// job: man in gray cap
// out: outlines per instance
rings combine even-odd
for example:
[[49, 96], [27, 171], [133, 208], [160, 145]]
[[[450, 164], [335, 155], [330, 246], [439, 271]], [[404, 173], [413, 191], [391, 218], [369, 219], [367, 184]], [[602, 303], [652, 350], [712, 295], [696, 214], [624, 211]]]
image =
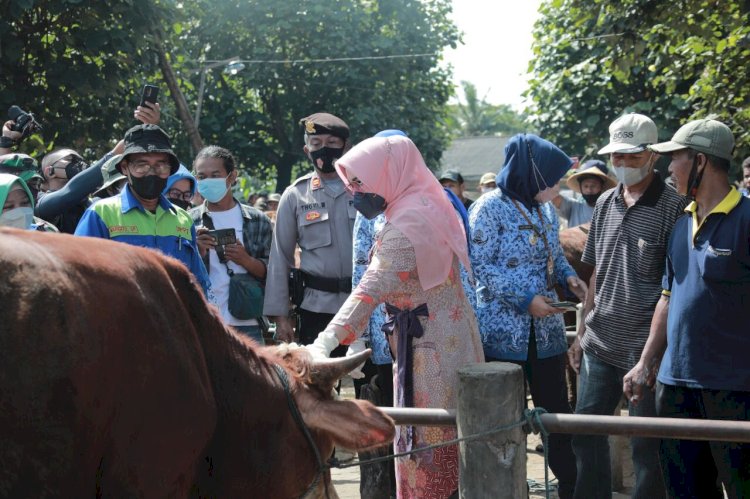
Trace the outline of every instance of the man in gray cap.
[[[671, 156], [670, 170], [678, 192], [694, 200], [685, 208], [686, 215], [677, 220], [669, 242], [661, 296], [652, 319], [650, 335], [639, 361], [623, 380], [623, 391], [633, 403], [638, 403], [652, 392], [644, 385], [656, 386], [657, 413], [661, 417], [745, 421], [750, 410], [750, 337], [746, 318], [750, 285], [750, 201], [730, 185], [728, 175], [734, 148], [734, 136], [727, 126], [716, 120], [702, 119], [689, 122], [677, 131], [671, 141], [650, 146], [653, 151]], [[670, 497], [725, 497], [716, 485], [717, 473], [729, 498], [750, 497], [750, 444], [663, 439], [661, 443], [661, 467]]]
[[157, 125], [145, 124], [132, 127], [124, 137], [125, 148], [121, 159], [115, 168], [129, 180], [118, 196], [102, 199], [86, 209], [75, 231], [75, 235], [105, 238], [139, 246], [152, 248], [181, 261], [192, 271], [206, 292], [210, 287], [208, 275], [196, 245], [196, 233], [191, 216], [184, 210], [173, 205], [162, 193], [170, 174], [177, 171], [179, 162], [171, 147], [169, 136]]
[[451, 190], [459, 199], [463, 204], [467, 211], [473, 202], [473, 201], [465, 197], [464, 194], [465, 189], [463, 176], [456, 170], [452, 169], [445, 170], [440, 176], [439, 179], [440, 184], [445, 188]]
[[[622, 378], [638, 361], [649, 333], [651, 318], [661, 293], [661, 281], [668, 238], [676, 220], [682, 213], [686, 200], [666, 185], [653, 168], [656, 155], [646, 148], [659, 140], [656, 125], [646, 116], [634, 113], [621, 116], [610, 125], [610, 143], [600, 150], [598, 154], [609, 154], [619, 184], [601, 195], [596, 202], [582, 261], [594, 267], [582, 314], [585, 319], [579, 328], [577, 337], [568, 354], [571, 366], [579, 373], [576, 414], [612, 415], [621, 400]], [[588, 499], [612, 496], [609, 446], [607, 436], [573, 435], [572, 443], [578, 469], [575, 497]], [[658, 439], [632, 438], [631, 443], [636, 480], [633, 497], [651, 499], [665, 496], [664, 484], [659, 470]], [[649, 394], [636, 406], [629, 406], [630, 414], [636, 416], [655, 416], [654, 396]]]
[[[282, 341], [293, 341], [294, 334], [291, 322], [288, 317], [290, 292], [297, 309], [297, 333], [301, 344], [313, 343], [319, 332], [325, 328], [351, 292], [352, 258], [352, 235], [356, 211], [342, 181], [334, 169], [334, 161], [342, 156], [348, 144], [349, 128], [342, 119], [327, 113], [317, 113], [300, 120], [304, 130], [304, 153], [313, 164], [314, 170], [296, 180], [282, 195], [277, 209], [275, 229], [267, 273], [264, 313], [276, 322], [276, 337]], [[301, 248], [300, 268], [295, 272], [290, 291], [290, 271], [294, 266], [295, 245]], [[345, 353], [346, 347], [340, 347], [333, 355]]]

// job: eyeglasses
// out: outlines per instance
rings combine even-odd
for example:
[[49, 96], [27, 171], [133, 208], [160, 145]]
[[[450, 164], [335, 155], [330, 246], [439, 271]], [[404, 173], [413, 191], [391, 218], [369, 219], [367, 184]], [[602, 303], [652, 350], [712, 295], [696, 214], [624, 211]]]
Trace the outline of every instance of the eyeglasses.
[[188, 191], [182, 191], [178, 189], [170, 189], [167, 193], [167, 197], [170, 199], [174, 199], [178, 200], [189, 201], [191, 200], [193, 196], [192, 192]]
[[362, 192], [363, 188], [363, 184], [361, 180], [356, 177], [351, 179], [351, 182], [345, 183], [345, 187], [347, 191], [351, 194], [355, 192]]
[[165, 161], [160, 161], [156, 163], [151, 164], [146, 161], [136, 161], [134, 162], [129, 162], [128, 167], [132, 172], [140, 175], [145, 173], [152, 172], [158, 174], [168, 173], [171, 172], [171, 166], [169, 162]]

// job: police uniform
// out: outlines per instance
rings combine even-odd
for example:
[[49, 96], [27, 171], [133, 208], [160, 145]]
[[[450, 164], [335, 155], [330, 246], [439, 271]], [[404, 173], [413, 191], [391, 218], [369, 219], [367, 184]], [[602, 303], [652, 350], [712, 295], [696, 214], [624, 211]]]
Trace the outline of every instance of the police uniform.
[[[301, 249], [300, 269], [304, 284], [304, 297], [300, 306], [301, 320], [300, 328], [297, 332], [301, 343], [306, 344], [311, 343], [339, 309], [351, 292], [352, 260], [352, 236], [356, 211], [352, 204], [352, 198], [337, 175], [334, 179], [322, 179], [316, 170], [301, 177], [285, 190], [278, 205], [275, 228], [267, 272], [264, 308], [264, 316], [284, 316], [288, 315], [290, 269], [294, 267], [294, 254], [297, 243]], [[332, 133], [328, 129], [316, 124], [315, 117], [333, 117], [345, 126], [338, 118], [320, 113], [304, 120], [307, 135], [314, 135], [316, 125], [318, 133]]]

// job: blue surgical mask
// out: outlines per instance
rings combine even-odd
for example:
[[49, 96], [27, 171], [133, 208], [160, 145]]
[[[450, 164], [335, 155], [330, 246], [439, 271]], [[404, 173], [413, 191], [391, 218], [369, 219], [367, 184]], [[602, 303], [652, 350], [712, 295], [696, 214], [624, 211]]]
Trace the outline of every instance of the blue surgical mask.
[[353, 195], [353, 205], [357, 211], [359, 211], [363, 216], [369, 220], [373, 219], [385, 211], [387, 204], [384, 198], [374, 193], [367, 193], [355, 192]]
[[0, 214], [0, 226], [12, 227], [22, 229], [28, 229], [34, 221], [33, 214], [33, 209], [30, 207], [19, 207], [5, 211]]
[[227, 178], [211, 178], [209, 179], [202, 179], [197, 181], [197, 190], [203, 198], [212, 203], [217, 203], [225, 196], [229, 189], [226, 182]]

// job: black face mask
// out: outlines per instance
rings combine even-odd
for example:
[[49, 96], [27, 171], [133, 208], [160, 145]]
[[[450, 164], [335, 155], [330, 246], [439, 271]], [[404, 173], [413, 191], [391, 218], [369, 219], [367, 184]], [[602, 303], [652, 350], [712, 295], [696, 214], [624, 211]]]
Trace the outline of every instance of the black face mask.
[[582, 194], [582, 196], [586, 202], [589, 206], [594, 206], [598, 198], [600, 197], [601, 193], [596, 193], [598, 194]]
[[310, 155], [313, 165], [322, 173], [332, 173], [335, 171], [333, 162], [342, 156], [345, 148], [339, 148], [323, 147], [315, 151], [310, 151]]
[[181, 199], [175, 199], [169, 198], [169, 201], [173, 204], [185, 210], [187, 210], [191, 208], [191, 203], [192, 202]]
[[88, 164], [80, 158], [76, 158], [78, 157], [72, 159], [70, 163], [67, 164], [65, 168], [65, 172], [67, 179], [71, 179], [88, 167]]
[[150, 200], [158, 198], [166, 186], [167, 179], [156, 175], [146, 175], [142, 177], [137, 177], [130, 175], [129, 179], [131, 187], [135, 193], [143, 199]]
[[370, 220], [376, 217], [385, 211], [387, 204], [384, 198], [376, 194], [356, 192], [353, 195], [353, 205], [357, 211], [358, 211], [366, 218]]

